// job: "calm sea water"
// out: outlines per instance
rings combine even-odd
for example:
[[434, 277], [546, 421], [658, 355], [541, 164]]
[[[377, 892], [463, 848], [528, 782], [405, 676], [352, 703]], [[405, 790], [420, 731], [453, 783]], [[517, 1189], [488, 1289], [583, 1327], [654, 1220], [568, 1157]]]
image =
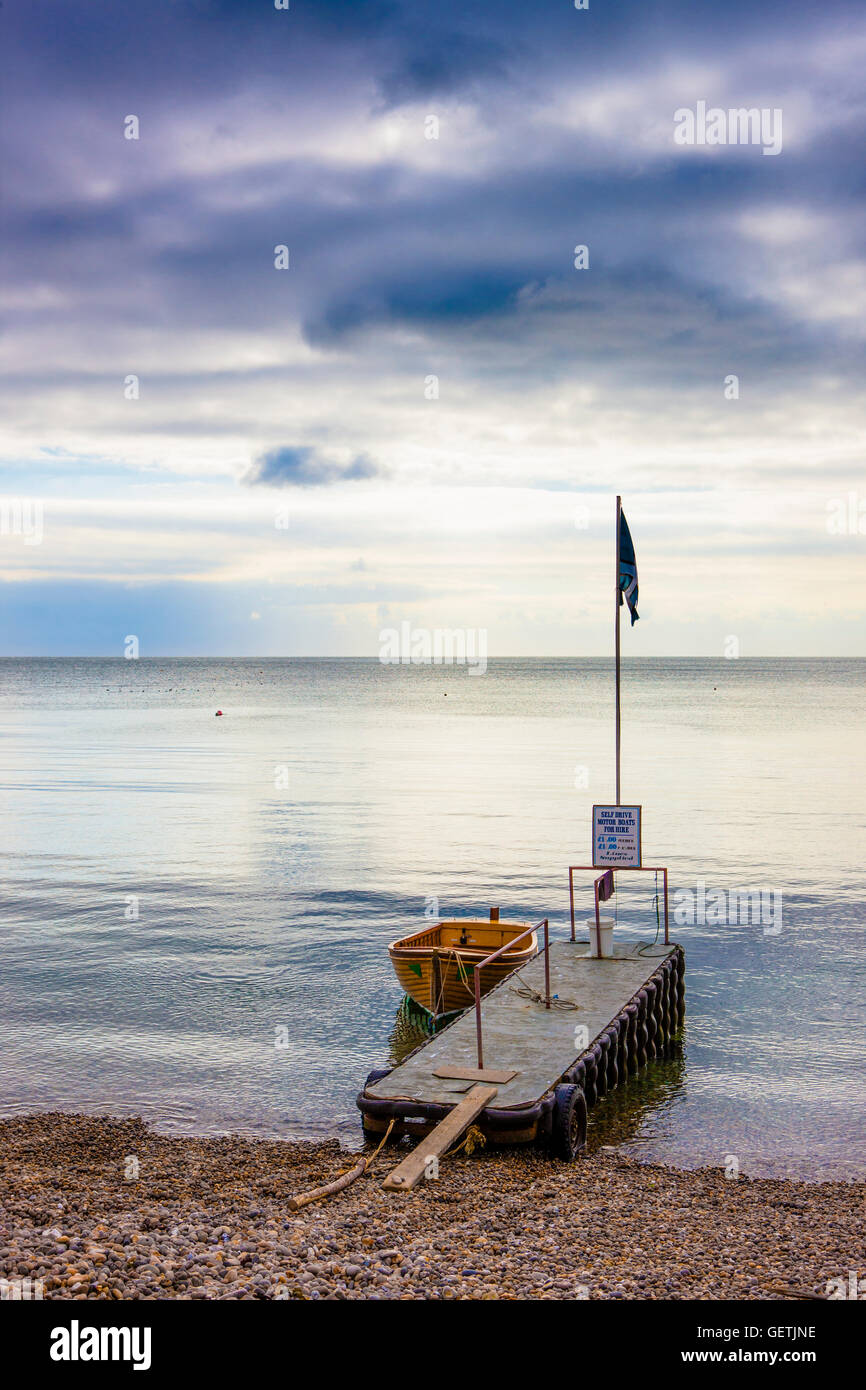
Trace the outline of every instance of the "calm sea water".
[[[491, 904], [518, 920], [550, 916], [556, 933], [568, 932], [567, 865], [589, 861], [591, 804], [612, 799], [612, 669], [604, 660], [501, 661], [479, 677], [462, 669], [385, 667], [374, 661], [118, 660], [0, 661], [3, 940], [0, 955], [0, 1114], [50, 1108], [142, 1114], [165, 1131], [359, 1136], [354, 1096], [367, 1071], [416, 1041], [396, 1018], [401, 996], [385, 951], [389, 939], [421, 926], [431, 898], [443, 915], [483, 914]], [[866, 755], [861, 727], [866, 667], [863, 661], [626, 661], [624, 665], [623, 799], [644, 804], [644, 862], [669, 864], [672, 892], [705, 888], [710, 918], [674, 928], [687, 953], [688, 1024], [681, 1058], [648, 1070], [594, 1112], [592, 1143], [614, 1144], [645, 1159], [689, 1166], [737, 1158], [743, 1172], [816, 1177], [866, 1177], [866, 912], [862, 899]], [[781, 922], [727, 923], [716, 895], [744, 887], [781, 895]], [[625, 885], [616, 896], [621, 936], [653, 938], [652, 882]]]

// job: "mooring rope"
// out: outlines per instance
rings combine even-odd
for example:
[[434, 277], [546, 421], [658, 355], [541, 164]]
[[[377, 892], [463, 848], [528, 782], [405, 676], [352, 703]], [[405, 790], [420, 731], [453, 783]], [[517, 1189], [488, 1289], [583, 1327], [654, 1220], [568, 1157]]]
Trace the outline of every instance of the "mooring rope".
[[[461, 982], [470, 994], [474, 994], [474, 985], [469, 981], [463, 961], [457, 949], [451, 948], [444, 956], [445, 971], [452, 956], [455, 959], [459, 978]], [[438, 1015], [440, 1011], [440, 1005], [444, 1004], [446, 980], [444, 971], [440, 970], [439, 993], [435, 1002], [434, 1015]]]
[[658, 878], [658, 871], [656, 870], [654, 875], [655, 891], [654, 901], [656, 910], [657, 924], [656, 935], [653, 944], [657, 943], [660, 930], [660, 904]]
[[[546, 998], [544, 994], [540, 993], [527, 984], [519, 972], [515, 972], [515, 977], [523, 982], [520, 988], [510, 984], [509, 991], [520, 997], [531, 1000], [532, 1002], [546, 1004]], [[551, 996], [550, 1003], [552, 1008], [563, 1010], [577, 1010], [581, 1007], [577, 1002], [561, 998], [557, 996]]]

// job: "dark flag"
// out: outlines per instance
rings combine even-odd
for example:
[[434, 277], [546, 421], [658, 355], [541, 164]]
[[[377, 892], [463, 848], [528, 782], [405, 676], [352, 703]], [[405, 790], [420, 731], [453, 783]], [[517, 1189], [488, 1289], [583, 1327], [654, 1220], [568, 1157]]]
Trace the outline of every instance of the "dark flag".
[[620, 511], [619, 578], [619, 602], [622, 606], [624, 595], [631, 617], [631, 626], [639, 617], [636, 607], [638, 596], [638, 580], [634, 548], [624, 512]]

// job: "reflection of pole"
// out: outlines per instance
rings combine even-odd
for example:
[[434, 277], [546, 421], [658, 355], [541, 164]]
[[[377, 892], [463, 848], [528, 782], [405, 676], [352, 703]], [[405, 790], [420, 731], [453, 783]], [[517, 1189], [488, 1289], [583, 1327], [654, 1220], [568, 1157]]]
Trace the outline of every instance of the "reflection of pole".
[[615, 719], [616, 731], [616, 805], [621, 803], [621, 784], [620, 761], [621, 739], [620, 682], [620, 546], [621, 524], [621, 498], [618, 494], [616, 498], [616, 556], [615, 560], [616, 572], [615, 603], [615, 669], [616, 691], [616, 715]]

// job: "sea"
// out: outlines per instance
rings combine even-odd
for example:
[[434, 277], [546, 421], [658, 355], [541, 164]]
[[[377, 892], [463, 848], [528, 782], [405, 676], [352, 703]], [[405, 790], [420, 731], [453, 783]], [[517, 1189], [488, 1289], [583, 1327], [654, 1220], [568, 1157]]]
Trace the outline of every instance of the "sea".
[[[614, 678], [609, 659], [494, 659], [486, 667], [381, 665], [377, 660], [119, 659], [8, 659], [0, 661], [2, 936], [0, 943], [0, 1116], [50, 1110], [141, 1116], [165, 1133], [362, 1140], [355, 1097], [371, 1067], [393, 1064], [424, 1037], [403, 1011], [387, 943], [440, 917], [484, 917], [494, 905], [509, 922], [549, 919], [554, 939], [569, 934], [568, 866], [591, 864], [592, 805], [614, 801]], [[686, 952], [687, 1019], [681, 1050], [642, 1072], [592, 1111], [589, 1147], [610, 1147], [646, 1162], [814, 1180], [866, 1178], [866, 907], [863, 902], [866, 661], [633, 659], [623, 661], [622, 801], [642, 807], [643, 862], [670, 869], [670, 933]], [[657, 875], [620, 873], [614, 902], [616, 940], [653, 941], [665, 927]], [[592, 909], [591, 870], [576, 873], [579, 929]]]

